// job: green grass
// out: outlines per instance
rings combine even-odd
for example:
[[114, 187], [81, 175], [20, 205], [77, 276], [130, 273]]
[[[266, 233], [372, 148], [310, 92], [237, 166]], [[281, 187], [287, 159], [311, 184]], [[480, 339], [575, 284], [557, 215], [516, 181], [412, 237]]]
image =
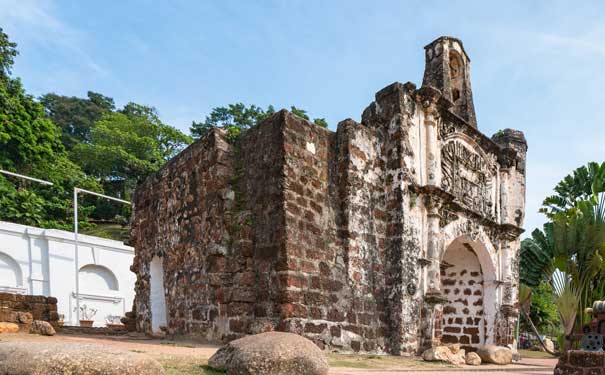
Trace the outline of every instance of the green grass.
[[341, 354], [329, 353], [327, 356], [330, 367], [343, 367], [364, 369], [405, 368], [447, 368], [458, 367], [450, 364], [435, 362], [426, 362], [421, 359], [413, 357], [394, 356], [386, 355], [367, 355]]
[[118, 224], [106, 224], [103, 223], [99, 224], [95, 224], [94, 227], [81, 230], [83, 234], [100, 237], [115, 240], [122, 241], [128, 237], [128, 227], [124, 227]]
[[524, 350], [522, 349], [518, 351], [522, 359], [523, 358], [557, 358], [546, 352], [538, 351]]
[[179, 347], [192, 348], [196, 348], [196, 346], [194, 344], [183, 342], [166, 341], [162, 341], [160, 344], [162, 345]]
[[224, 375], [225, 373], [209, 368], [206, 359], [198, 359], [179, 356], [161, 356], [162, 357], [155, 357], [165, 370], [167, 375]]

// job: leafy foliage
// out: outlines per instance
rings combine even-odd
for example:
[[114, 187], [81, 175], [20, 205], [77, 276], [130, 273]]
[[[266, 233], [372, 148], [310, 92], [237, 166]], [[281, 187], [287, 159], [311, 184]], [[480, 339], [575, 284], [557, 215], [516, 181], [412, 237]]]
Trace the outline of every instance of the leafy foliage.
[[[270, 105], [266, 109], [253, 105], [247, 106], [242, 103], [230, 104], [226, 107], [215, 107], [203, 122], [193, 122], [190, 128], [191, 135], [197, 138], [202, 137], [209, 131], [214, 128], [218, 128], [225, 129], [231, 139], [235, 138], [243, 131], [258, 124], [275, 112], [274, 106]], [[311, 120], [306, 111], [291, 105], [290, 111], [294, 114], [307, 120]], [[328, 127], [327, 122], [322, 118], [316, 118], [312, 121], [323, 127]]]
[[531, 298], [531, 304], [532, 308], [530, 314], [531, 319], [536, 325], [539, 330], [544, 331], [550, 329], [550, 328], [559, 326], [558, 315], [558, 311], [556, 303], [556, 297], [549, 282], [544, 281], [535, 288], [533, 288]]
[[595, 162], [591, 162], [586, 166], [579, 167], [557, 184], [555, 188], [556, 195], [547, 197], [543, 202], [543, 207], [540, 211], [544, 213], [551, 219], [558, 213], [574, 207], [577, 202], [589, 199], [595, 194], [605, 191], [605, 163], [599, 164]]
[[2, 28], [0, 26], [0, 80], [6, 80], [10, 75], [12, 66], [14, 63], [14, 59], [18, 54], [17, 47], [16, 43], [10, 41], [8, 35], [4, 33]]
[[556, 305], [565, 334], [571, 333], [575, 324], [582, 326], [586, 320], [582, 310], [596, 299], [601, 299], [605, 291], [605, 208], [605, 164], [590, 163], [586, 166], [578, 168], [571, 174], [565, 177], [555, 188], [556, 195], [545, 199], [543, 211], [549, 219], [549, 223], [545, 224], [543, 231], [535, 230], [531, 238], [523, 240], [521, 248], [521, 268], [520, 275], [522, 283], [535, 288], [546, 279], [551, 284]]
[[87, 94], [87, 99], [63, 96], [52, 93], [46, 94], [39, 99], [46, 111], [48, 118], [56, 125], [61, 128], [63, 145], [69, 150], [73, 149], [77, 144], [82, 142], [86, 143], [90, 142], [90, 134], [95, 123], [101, 119], [103, 115], [112, 112], [115, 108], [113, 99], [94, 92], [89, 91]]
[[543, 226], [543, 231], [536, 229], [531, 233], [531, 238], [526, 238], [521, 242], [520, 257], [521, 258], [520, 277], [521, 283], [531, 287], [536, 287], [548, 278], [549, 273], [552, 269], [552, 265], [554, 254], [553, 223], [548, 223]]
[[94, 176], [107, 187], [113, 186], [114, 193], [119, 196], [128, 198], [135, 187], [136, 183], [157, 170], [168, 160], [174, 156], [190, 143], [191, 139], [176, 129], [162, 123], [153, 108], [130, 103], [120, 111], [107, 113], [92, 127], [89, 143], [80, 143], [75, 146], [73, 152], [73, 159], [78, 161], [86, 173]]
[[[553, 284], [558, 295], [566, 293], [566, 299], [570, 293], [579, 293], [579, 301], [576, 308], [580, 326], [584, 324], [584, 318], [583, 311], [586, 306], [591, 305], [593, 300], [602, 298], [605, 288], [603, 281], [605, 277], [605, 193], [599, 196], [595, 195], [587, 200], [577, 202], [575, 206], [567, 211], [557, 213], [553, 220], [553, 229], [555, 248], [554, 267], [562, 272], [564, 278]], [[553, 275], [558, 276], [558, 272]]]

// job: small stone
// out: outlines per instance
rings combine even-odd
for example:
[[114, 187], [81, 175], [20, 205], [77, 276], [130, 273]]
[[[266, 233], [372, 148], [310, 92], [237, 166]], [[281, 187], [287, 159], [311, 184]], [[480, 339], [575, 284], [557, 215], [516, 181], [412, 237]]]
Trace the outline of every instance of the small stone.
[[0, 334], [3, 333], [16, 333], [19, 331], [19, 327], [17, 324], [13, 323], [4, 322], [0, 322]]
[[468, 365], [474, 366], [478, 366], [481, 365], [482, 361], [480, 356], [476, 353], [474, 352], [470, 352], [466, 354], [465, 363]]
[[30, 333], [32, 334], [36, 334], [48, 336], [54, 336], [56, 333], [54, 329], [51, 324], [45, 321], [35, 320], [34, 320], [30, 328]]

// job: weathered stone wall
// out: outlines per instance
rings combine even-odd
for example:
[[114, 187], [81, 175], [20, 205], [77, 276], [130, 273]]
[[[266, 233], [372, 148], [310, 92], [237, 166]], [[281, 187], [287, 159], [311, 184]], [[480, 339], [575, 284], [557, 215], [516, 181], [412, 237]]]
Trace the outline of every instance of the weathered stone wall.
[[227, 187], [233, 175], [232, 159], [233, 147], [225, 141], [223, 133], [215, 131], [168, 163], [162, 170], [139, 187], [134, 198], [134, 207], [136, 214], [132, 223], [132, 235], [137, 251], [132, 268], [137, 275], [135, 304], [138, 316], [137, 323], [140, 330], [151, 331], [151, 315], [149, 301], [149, 265], [153, 256], [160, 256], [163, 261], [169, 331], [177, 333], [189, 333], [212, 336], [224, 330], [227, 310], [225, 291], [221, 286], [231, 280], [225, 273], [228, 266], [225, 257], [230, 249], [231, 237], [230, 230], [234, 219], [225, 214], [234, 203], [234, 192]]
[[[515, 311], [519, 240], [523, 219], [526, 145], [522, 133], [506, 129], [490, 139], [476, 129], [466, 54], [458, 62], [465, 73], [455, 77], [454, 88], [464, 89], [457, 99], [447, 78], [434, 79], [449, 69], [447, 55], [432, 54], [428, 66], [427, 85], [417, 90], [413, 83], [395, 83], [378, 92], [373, 103], [363, 112], [361, 124], [349, 119], [340, 123], [334, 133], [282, 110], [230, 142], [224, 132], [216, 129], [183, 152], [139, 187], [135, 193], [132, 237], [137, 253], [133, 267], [137, 275], [137, 329], [151, 333], [149, 298], [149, 262], [154, 255], [162, 256], [168, 316], [166, 331], [226, 341], [241, 335], [269, 330], [292, 331], [308, 337], [321, 347], [344, 351], [407, 354], [447, 341], [473, 346], [483, 343], [510, 344], [516, 319]], [[439, 38], [431, 46], [464, 52], [459, 40]], [[473, 266], [456, 262], [460, 250]], [[446, 86], [433, 88], [432, 81]]]
[[4, 293], [0, 293], [0, 322], [6, 322], [17, 323], [25, 327], [32, 322], [27, 320], [23, 314], [31, 314], [30, 319], [47, 321], [57, 328], [57, 323], [59, 316], [57, 312], [57, 299], [53, 297]]
[[591, 352], [579, 350], [570, 350], [563, 353], [558, 362], [554, 371], [554, 375], [605, 375], [605, 352]]

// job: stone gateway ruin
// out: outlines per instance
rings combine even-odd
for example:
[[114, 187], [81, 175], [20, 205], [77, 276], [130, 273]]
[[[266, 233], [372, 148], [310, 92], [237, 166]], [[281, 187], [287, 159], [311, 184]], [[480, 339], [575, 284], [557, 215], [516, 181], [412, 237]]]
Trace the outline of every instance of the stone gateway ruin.
[[358, 122], [348, 119], [339, 123], [335, 133], [282, 110], [232, 141], [218, 128], [190, 146], [138, 187], [134, 199], [132, 238], [136, 253], [132, 270], [137, 274], [135, 308], [137, 330], [147, 333], [162, 332], [220, 341], [271, 330], [297, 333], [314, 341], [322, 349], [356, 352], [411, 354], [439, 344], [458, 343], [470, 349], [485, 344], [511, 345], [517, 317], [517, 301], [519, 238], [524, 217], [526, 141], [522, 132], [505, 128], [489, 138], [478, 130], [470, 81], [470, 61], [460, 40], [442, 36], [425, 47], [426, 66], [422, 85], [394, 83], [379, 91]]

